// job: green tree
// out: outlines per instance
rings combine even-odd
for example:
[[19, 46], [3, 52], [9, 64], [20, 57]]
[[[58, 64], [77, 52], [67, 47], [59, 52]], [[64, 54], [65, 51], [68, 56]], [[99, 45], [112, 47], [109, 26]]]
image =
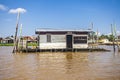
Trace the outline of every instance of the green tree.
[[113, 41], [114, 37], [113, 35], [109, 35], [109, 41]]
[[109, 39], [109, 36], [107, 35], [102, 34], [99, 38], [99, 40], [104, 39]]

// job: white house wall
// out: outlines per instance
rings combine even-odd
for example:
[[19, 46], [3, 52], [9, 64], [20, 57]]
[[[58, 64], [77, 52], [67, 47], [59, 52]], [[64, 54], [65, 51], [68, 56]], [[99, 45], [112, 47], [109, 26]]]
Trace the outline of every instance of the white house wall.
[[80, 48], [87, 48], [88, 46], [88, 44], [73, 44], [73, 48], [77, 49]]
[[51, 42], [47, 42], [47, 35], [40, 35], [40, 39], [39, 48], [42, 49], [61, 49], [66, 48], [66, 36], [64, 35], [51, 35]]
[[41, 43], [40, 45], [40, 49], [62, 49], [66, 48], [66, 43]]
[[[51, 42], [47, 42], [47, 35], [39, 35], [40, 37], [39, 48], [42, 49], [62, 49], [66, 48], [66, 35], [51, 35]], [[73, 49], [74, 48], [87, 48], [88, 47], [88, 43], [86, 44], [75, 44], [73, 43]], [[86, 35], [73, 35], [73, 37], [75, 36], [86, 36], [89, 37]], [[73, 40], [74, 43], [74, 37]]]
[[43, 43], [47, 43], [47, 39], [46, 35], [41, 35], [39, 36], [40, 38], [40, 44]]
[[51, 42], [54, 43], [60, 43], [58, 42], [66, 43], [66, 35], [51, 35]]

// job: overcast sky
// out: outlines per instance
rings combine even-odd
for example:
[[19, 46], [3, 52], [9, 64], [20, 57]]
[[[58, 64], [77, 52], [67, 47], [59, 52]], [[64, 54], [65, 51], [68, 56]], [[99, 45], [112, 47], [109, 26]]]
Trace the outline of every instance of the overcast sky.
[[101, 34], [107, 34], [111, 32], [110, 24], [116, 24], [116, 28], [118, 33], [120, 30], [120, 0], [0, 0], [0, 37], [14, 35], [15, 31], [17, 15], [18, 11], [21, 13], [20, 15], [19, 30], [20, 28], [20, 24], [24, 25], [23, 26], [22, 34], [25, 35], [35, 35], [35, 29], [39, 28], [43, 28], [62, 29], [86, 29], [90, 28], [91, 24], [92, 21], [94, 25], [93, 30], [96, 31], [98, 30]]

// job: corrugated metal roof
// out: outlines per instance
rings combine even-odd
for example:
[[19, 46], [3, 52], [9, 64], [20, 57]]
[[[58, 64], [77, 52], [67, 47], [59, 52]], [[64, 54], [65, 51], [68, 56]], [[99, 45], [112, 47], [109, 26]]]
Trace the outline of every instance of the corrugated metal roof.
[[78, 29], [56, 29], [44, 28], [40, 28], [35, 30], [38, 32], [40, 31], [41, 32], [45, 32], [50, 31], [48, 32], [53, 31], [51, 32], [56, 31], [72, 31], [75, 32], [73, 31], [77, 32], [75, 31], [80, 32], [85, 32], [83, 31], [87, 32], [91, 32], [93, 30], [86, 29], [88, 30]]

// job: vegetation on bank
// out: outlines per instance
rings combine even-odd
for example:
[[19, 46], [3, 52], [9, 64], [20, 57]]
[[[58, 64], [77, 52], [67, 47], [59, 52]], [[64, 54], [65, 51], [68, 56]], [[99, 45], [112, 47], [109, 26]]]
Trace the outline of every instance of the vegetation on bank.
[[112, 35], [105, 35], [101, 34], [103, 35], [99, 36], [99, 40], [104, 39], [108, 39], [109, 41], [113, 41], [114, 38], [116, 38]]
[[13, 46], [15, 44], [13, 43], [0, 43], [0, 46]]
[[35, 43], [28, 43], [28, 46], [37, 46], [37, 43], [33, 42]]
[[[0, 43], [0, 46], [14, 46], [14, 43]], [[28, 43], [28, 46], [37, 46], [37, 43]]]
[[111, 34], [109, 35], [105, 35], [103, 34], [99, 36], [94, 32], [89, 35], [89, 39], [95, 38], [93, 39], [97, 40], [98, 38], [98, 40], [107, 39], [112, 42], [116, 37]]

